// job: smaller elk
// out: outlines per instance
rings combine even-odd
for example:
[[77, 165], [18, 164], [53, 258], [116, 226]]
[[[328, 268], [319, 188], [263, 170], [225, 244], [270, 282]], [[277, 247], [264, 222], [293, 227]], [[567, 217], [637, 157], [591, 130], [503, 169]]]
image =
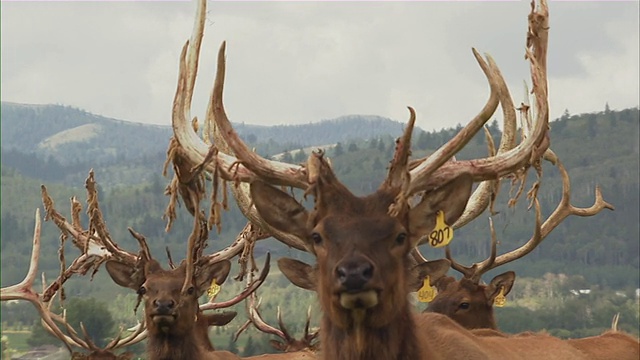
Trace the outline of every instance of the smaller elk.
[[[230, 270], [230, 258], [240, 253], [245, 245], [246, 237], [240, 237], [230, 246], [216, 253], [206, 256], [202, 254], [206, 244], [208, 232], [207, 224], [201, 212], [194, 219], [194, 228], [187, 245], [187, 259], [177, 267], [170, 263], [170, 270], [165, 270], [151, 255], [145, 238], [131, 229], [128, 229], [141, 247], [139, 254], [124, 251], [111, 239], [98, 204], [98, 195], [93, 170], [86, 181], [88, 210], [91, 230], [83, 230], [79, 222], [80, 204], [72, 198], [72, 224], [54, 209], [53, 202], [43, 186], [43, 199], [48, 218], [53, 219], [65, 237], [71, 234], [77, 247], [84, 249], [100, 249], [100, 255], [91, 255], [88, 250], [74, 261], [71, 269], [60, 277], [64, 280], [73, 273], [80, 272], [85, 273], [92, 268], [96, 271], [100, 265], [106, 262], [107, 271], [117, 284], [137, 290], [140, 301], [144, 301], [146, 331], [142, 335], [147, 337], [147, 355], [149, 360], [158, 359], [237, 359], [237, 355], [224, 351], [214, 351], [208, 336], [208, 327], [212, 324], [226, 324], [235, 316], [234, 312], [219, 314], [205, 314], [204, 311], [228, 307], [241, 301], [263, 283], [268, 272], [270, 256], [267, 256], [266, 263], [259, 277], [233, 299], [220, 303], [198, 304], [198, 299], [214, 280], [217, 285], [223, 284]], [[89, 257], [92, 261], [82, 260]]]
[[523, 257], [530, 253], [534, 249], [565, 219], [571, 215], [586, 217], [595, 215], [604, 209], [614, 210], [614, 206], [604, 201], [600, 188], [596, 187], [594, 204], [587, 208], [581, 208], [571, 205], [570, 199], [571, 191], [569, 175], [563, 165], [551, 150], [548, 150], [548, 158], [552, 158], [559, 170], [563, 186], [562, 198], [556, 208], [543, 223], [541, 219], [541, 213], [537, 199], [535, 200], [536, 224], [534, 234], [525, 244], [507, 253], [497, 256], [497, 242], [492, 220], [490, 226], [492, 239], [490, 257], [479, 263], [476, 263], [469, 267], [463, 266], [452, 259], [449, 247], [446, 248], [446, 256], [451, 262], [451, 267], [464, 275], [458, 282], [452, 277], [445, 277], [437, 283], [438, 294], [430, 303], [425, 311], [442, 313], [450, 317], [468, 329], [488, 328], [497, 330], [493, 308], [496, 297], [500, 294], [504, 296], [509, 293], [515, 280], [515, 272], [509, 271], [495, 276], [487, 286], [480, 283], [481, 276], [490, 270]]
[[[205, 256], [199, 255], [206, 239], [207, 224], [201, 221], [201, 217], [195, 216], [194, 231], [189, 240], [187, 260], [174, 269], [168, 270], [163, 269], [158, 262], [151, 257], [144, 241], [139, 241], [143, 249], [142, 256], [134, 263], [118, 260], [107, 260], [106, 268], [113, 280], [119, 285], [136, 290], [144, 303], [146, 320], [149, 333], [147, 348], [148, 359], [236, 359], [237, 355], [224, 351], [211, 351], [210, 344], [202, 341], [202, 334], [198, 335], [198, 317], [202, 314], [197, 300], [214, 280], [216, 284], [223, 284], [230, 270], [230, 262], [218, 253]], [[268, 254], [261, 278], [265, 278], [269, 268], [269, 255]], [[140, 236], [132, 232], [136, 238], [140, 240]]]

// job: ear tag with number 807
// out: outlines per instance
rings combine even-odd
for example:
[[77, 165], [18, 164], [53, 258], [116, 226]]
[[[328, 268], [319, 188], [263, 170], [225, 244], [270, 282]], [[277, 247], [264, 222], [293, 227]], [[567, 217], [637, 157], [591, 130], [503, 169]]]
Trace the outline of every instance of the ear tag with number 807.
[[221, 286], [217, 284], [215, 278], [214, 278], [210, 286], [207, 291], [207, 295], [209, 299], [209, 302], [211, 302], [215, 299], [216, 295], [220, 292], [221, 288]]
[[423, 286], [419, 289], [418, 294], [418, 300], [421, 302], [428, 302], [432, 301], [435, 297], [437, 293], [436, 289], [430, 285], [430, 277], [426, 276], [423, 282]]
[[436, 248], [445, 246], [449, 244], [453, 238], [453, 228], [445, 223], [445, 216], [443, 211], [438, 211], [436, 215], [436, 225], [433, 231], [429, 235], [429, 243], [431, 246]]
[[495, 298], [494, 302], [494, 306], [499, 307], [503, 307], [506, 303], [506, 298], [504, 294], [504, 286], [501, 286], [499, 293]]

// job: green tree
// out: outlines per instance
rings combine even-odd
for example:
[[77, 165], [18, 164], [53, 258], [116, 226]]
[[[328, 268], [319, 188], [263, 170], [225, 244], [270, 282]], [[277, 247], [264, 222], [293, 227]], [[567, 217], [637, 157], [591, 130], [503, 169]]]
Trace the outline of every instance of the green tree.
[[230, 337], [229, 336], [229, 341], [226, 350], [236, 354], [238, 354], [239, 351], [237, 346], [234, 340], [234, 336], [232, 333]]
[[293, 163], [293, 158], [290, 152], [288, 151], [289, 150], [285, 151], [282, 157], [282, 161], [288, 163]]
[[307, 155], [304, 150], [303, 148], [300, 148], [298, 152], [296, 152], [294, 157], [293, 160], [294, 163], [302, 163], [306, 161], [307, 159]]
[[338, 157], [345, 153], [342, 145], [339, 141], [334, 148], [333, 155], [334, 157]]
[[249, 336], [241, 355], [245, 357], [248, 356], [256, 355], [258, 350], [257, 346], [254, 344], [253, 337]]
[[421, 150], [425, 150], [428, 148], [429, 144], [429, 135], [427, 132], [421, 131], [418, 136], [415, 144], [417, 148]]

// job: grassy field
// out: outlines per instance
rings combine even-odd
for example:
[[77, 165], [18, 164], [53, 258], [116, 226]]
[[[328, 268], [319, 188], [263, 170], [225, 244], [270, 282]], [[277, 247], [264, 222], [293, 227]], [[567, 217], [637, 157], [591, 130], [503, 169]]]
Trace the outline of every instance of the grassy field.
[[9, 342], [9, 347], [14, 350], [21, 351], [19, 352], [26, 351], [29, 347], [26, 342], [32, 332], [24, 330], [19, 331], [11, 330], [2, 330], [1, 335], [6, 336]]

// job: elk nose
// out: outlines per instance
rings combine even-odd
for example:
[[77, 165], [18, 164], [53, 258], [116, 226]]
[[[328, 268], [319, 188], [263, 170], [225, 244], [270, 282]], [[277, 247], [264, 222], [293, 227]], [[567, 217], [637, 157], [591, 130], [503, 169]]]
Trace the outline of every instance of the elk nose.
[[168, 313], [174, 307], [175, 303], [172, 299], [167, 300], [159, 299], [158, 300], [154, 300], [154, 304], [156, 308], [156, 310], [160, 313]]
[[374, 269], [373, 265], [365, 259], [358, 259], [360, 260], [344, 262], [338, 265], [336, 269], [336, 275], [341, 285], [348, 291], [361, 291], [371, 278], [372, 278]]

